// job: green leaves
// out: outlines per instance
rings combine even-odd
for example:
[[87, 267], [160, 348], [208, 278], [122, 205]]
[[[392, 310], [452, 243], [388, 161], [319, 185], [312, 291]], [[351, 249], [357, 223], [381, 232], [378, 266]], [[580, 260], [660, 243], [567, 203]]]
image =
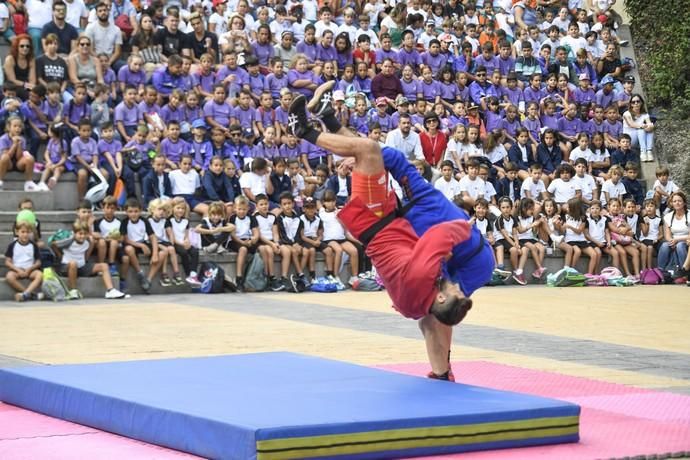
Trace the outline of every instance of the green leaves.
[[646, 92], [653, 106], [670, 108], [671, 116], [682, 118], [687, 117], [690, 113], [690, 2], [686, 0], [625, 0], [625, 7], [631, 19], [631, 28], [640, 52], [639, 59], [646, 63], [647, 68], [644, 74]]

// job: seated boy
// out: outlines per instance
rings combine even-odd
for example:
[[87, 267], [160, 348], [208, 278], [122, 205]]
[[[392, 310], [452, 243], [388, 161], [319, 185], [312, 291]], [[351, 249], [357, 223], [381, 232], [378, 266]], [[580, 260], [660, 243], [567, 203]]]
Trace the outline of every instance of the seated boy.
[[[14, 297], [16, 301], [21, 302], [33, 299], [40, 300], [42, 297], [42, 293], [36, 291], [40, 288], [42, 281], [41, 262], [39, 249], [36, 243], [31, 239], [34, 232], [34, 226], [25, 221], [20, 221], [15, 226], [16, 239], [10, 243], [5, 253], [5, 265], [8, 269], [6, 276], [6, 280], [9, 286], [13, 288], [16, 292]], [[28, 285], [26, 286], [19, 280], [28, 280]]]
[[[124, 239], [124, 253], [122, 261], [121, 274], [122, 280], [126, 280], [130, 263], [136, 271], [138, 280], [143, 290], [148, 293], [151, 287], [151, 281], [161, 267], [163, 261], [159, 258], [157, 239], [153, 230], [147, 221], [141, 218], [141, 206], [139, 202], [136, 198], [131, 198], [126, 201], [125, 208], [127, 216], [122, 222], [120, 232]], [[146, 275], [141, 267], [138, 257], [140, 254], [146, 256], [150, 256], [150, 266], [148, 276]]]
[[60, 267], [58, 271], [62, 276], [67, 276], [67, 285], [70, 290], [69, 293], [72, 298], [82, 298], [81, 294], [77, 289], [77, 281], [78, 277], [89, 277], [101, 274], [106, 291], [105, 294], [105, 299], [118, 299], [130, 297], [112, 286], [112, 279], [107, 264], [103, 263], [98, 263], [94, 264], [87, 261], [95, 246], [88, 238], [90, 233], [88, 225], [82, 221], [76, 220], [73, 225], [73, 240], [66, 248], [59, 248], [56, 243], [53, 243], [52, 248], [57, 257], [60, 258]]

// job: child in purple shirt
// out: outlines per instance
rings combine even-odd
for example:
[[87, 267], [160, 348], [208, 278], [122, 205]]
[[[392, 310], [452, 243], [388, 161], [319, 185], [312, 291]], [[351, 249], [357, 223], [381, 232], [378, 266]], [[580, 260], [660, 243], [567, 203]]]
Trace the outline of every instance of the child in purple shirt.
[[[247, 127], [254, 130], [255, 122], [257, 118], [255, 109], [251, 105], [252, 98], [251, 96], [251, 92], [246, 90], [242, 90], [239, 95], [238, 99], [238, 103], [233, 112], [231, 119], [231, 124], [238, 124], [243, 127]], [[256, 131], [254, 134], [257, 135]]]
[[97, 146], [98, 153], [100, 157], [100, 165], [107, 173], [107, 177], [109, 185], [109, 190], [114, 190], [116, 179], [122, 175], [123, 168], [122, 149], [122, 145], [121, 141], [115, 138], [114, 132], [114, 127], [112, 122], [107, 122], [101, 126], [101, 136]]
[[[99, 167], [99, 157], [97, 143], [91, 136], [92, 132], [92, 127], [89, 119], [85, 118], [78, 122], [78, 135], [71, 141], [71, 151], [67, 165], [67, 169], [77, 173], [77, 183], [78, 199], [82, 200], [87, 190], [87, 186], [90, 169]], [[108, 173], [104, 169], [100, 169], [107, 179]]]
[[136, 88], [137, 93], [143, 93], [145, 83], [147, 78], [146, 74], [142, 68], [143, 64], [143, 58], [137, 54], [130, 54], [126, 65], [120, 68], [117, 75], [117, 80], [119, 83], [119, 90], [123, 93], [126, 87], [131, 85]]
[[258, 136], [263, 136], [266, 129], [270, 127], [275, 129], [275, 119], [276, 121], [275, 111], [272, 107], [273, 99], [270, 92], [264, 90], [259, 99], [259, 106], [256, 110], [255, 119], [255, 131]]
[[82, 119], [90, 117], [91, 112], [91, 108], [87, 101], [87, 87], [82, 83], [78, 83], [74, 85], [73, 98], [65, 104], [63, 112], [63, 121], [72, 131], [71, 135], [76, 137], [78, 129], [78, 124]]
[[424, 67], [422, 74], [422, 80], [420, 81], [418, 97], [421, 93], [421, 97], [428, 102], [434, 103], [440, 100], [441, 92], [440, 85], [438, 81], [433, 80], [433, 73], [429, 67]]
[[162, 140], [160, 146], [160, 153], [166, 158], [166, 167], [172, 169], [178, 169], [180, 161], [183, 155], [189, 155], [190, 153], [188, 143], [180, 138], [180, 124], [176, 121], [171, 121], [167, 127], [167, 137]]
[[303, 94], [306, 98], [311, 98], [317, 86], [316, 82], [317, 78], [310, 69], [308, 71], [308, 62], [306, 57], [297, 55], [294, 59], [293, 66], [288, 72], [288, 82], [290, 90]]
[[287, 75], [284, 71], [283, 61], [278, 57], [274, 57], [271, 61], [272, 72], [266, 78], [266, 89], [270, 92], [273, 99], [277, 102], [280, 97], [281, 89], [288, 87], [288, 80]]
[[123, 101], [115, 107], [114, 116], [114, 122], [119, 136], [124, 142], [128, 142], [136, 130], [137, 126], [144, 117], [135, 101], [137, 91], [135, 87], [130, 85], [126, 87], [123, 93]]
[[161, 110], [160, 115], [163, 121], [166, 125], [173, 121], [180, 123], [186, 119], [186, 116], [183, 104], [182, 105], [183, 94], [180, 90], [176, 89], [171, 92], [168, 104], [164, 105]]
[[46, 147], [45, 156], [45, 164], [39, 185], [39, 188], [43, 190], [48, 189], [53, 189], [57, 183], [60, 177], [65, 170], [65, 164], [67, 160], [66, 151], [67, 153], [67, 144], [60, 134], [59, 130], [49, 127], [48, 130], [49, 139]]
[[228, 132], [227, 128], [233, 115], [233, 108], [226, 101], [226, 90], [224, 84], [215, 84], [213, 92], [213, 99], [205, 103], [203, 110], [206, 124], [212, 128], [217, 128], [222, 130], [227, 136]]

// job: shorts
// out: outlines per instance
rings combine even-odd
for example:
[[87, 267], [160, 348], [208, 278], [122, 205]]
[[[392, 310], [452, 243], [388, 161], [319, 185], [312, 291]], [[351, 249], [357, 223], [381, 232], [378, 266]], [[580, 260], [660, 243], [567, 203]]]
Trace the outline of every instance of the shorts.
[[509, 251], [514, 246], [509, 242], [505, 239], [501, 239], [501, 240], [496, 241], [493, 246], [496, 249], [503, 247], [505, 251]]
[[158, 244], [161, 246], [167, 247], [171, 247], [173, 246], [172, 243], [171, 243], [167, 241], [160, 241], [159, 239]]
[[335, 242], [339, 244], [342, 244], [348, 241], [347, 239], [338, 239], [336, 240], [331, 240], [323, 241], [323, 244], [327, 246], [331, 242]]
[[[256, 252], [258, 245], [259, 244], [255, 244], [249, 247], [243, 246], [233, 240], [229, 242], [228, 247], [231, 251], [235, 252], [239, 252], [240, 248], [244, 247], [246, 248], [248, 253], [251, 254], [257, 253]], [[242, 241], [246, 241], [248, 240], [244, 240]]]
[[300, 244], [306, 249], [316, 248], [316, 251], [322, 252], [328, 247], [327, 243], [323, 241], [317, 246], [315, 246], [310, 243], [303, 240], [300, 240]]
[[[90, 277], [94, 276], [93, 271], [94, 264], [90, 262], [86, 262], [83, 266], [78, 268], [77, 275], [79, 277]], [[68, 276], [68, 264], [61, 264], [57, 273], [62, 276]]]
[[192, 195], [186, 194], [188, 195], [176, 195], [175, 197], [183, 197], [190, 207], [192, 211], [196, 206], [200, 204], [204, 204], [204, 201], [197, 198], [193, 195]]
[[585, 241], [573, 241], [571, 242], [564, 242], [567, 244], [573, 246], [575, 246], [581, 249], [584, 249], [589, 247], [593, 247], [591, 242]]
[[[133, 246], [135, 250], [135, 254], [139, 255], [142, 254], [143, 254], [143, 250], [139, 247], [138, 246], [136, 247]], [[140, 242], [146, 245], [148, 247], [149, 251], [152, 251], [152, 246], [150, 242]]]
[[659, 247], [661, 243], [662, 242], [646, 239], [644, 240], [642, 240], [641, 243], [648, 247], [652, 247], [658, 252]]
[[525, 239], [520, 239], [519, 242], [520, 246], [523, 247], [524, 247], [526, 243], [530, 243], [534, 244], [537, 243], [537, 240], [533, 238], [529, 238]]
[[384, 210], [384, 205], [388, 200], [389, 193], [388, 186], [388, 178], [385, 170], [377, 174], [373, 175], [366, 175], [353, 171], [352, 176], [351, 194], [352, 198], [359, 197], [370, 210], [379, 218], [387, 214]]

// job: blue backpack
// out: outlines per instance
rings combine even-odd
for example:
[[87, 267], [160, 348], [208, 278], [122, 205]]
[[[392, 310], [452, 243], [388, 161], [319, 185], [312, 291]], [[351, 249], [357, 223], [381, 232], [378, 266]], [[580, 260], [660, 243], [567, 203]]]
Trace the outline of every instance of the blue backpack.
[[223, 269], [215, 263], [211, 262], [205, 262], [200, 265], [198, 273], [200, 278], [201, 285], [198, 292], [209, 294], [218, 293], [224, 293], [224, 279], [225, 275]]

